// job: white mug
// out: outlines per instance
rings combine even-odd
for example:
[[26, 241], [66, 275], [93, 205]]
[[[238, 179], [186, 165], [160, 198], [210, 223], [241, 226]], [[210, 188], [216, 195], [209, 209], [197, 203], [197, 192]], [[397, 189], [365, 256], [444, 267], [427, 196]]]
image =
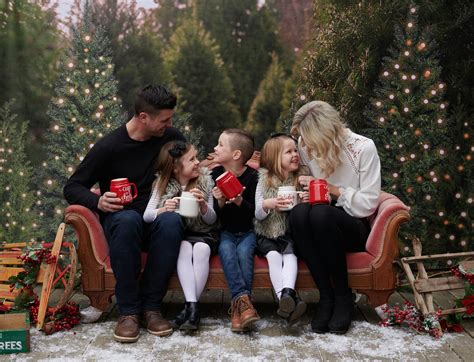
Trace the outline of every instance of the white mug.
[[278, 197], [281, 197], [292, 202], [285, 208], [280, 210], [284, 211], [288, 211], [298, 204], [298, 194], [296, 190], [295, 186], [280, 186], [278, 189]]
[[199, 206], [197, 200], [193, 195], [191, 192], [187, 192], [183, 191], [180, 197], [176, 197], [179, 201], [179, 208], [175, 211], [178, 212], [181, 216], [186, 217], [197, 217], [199, 213]]

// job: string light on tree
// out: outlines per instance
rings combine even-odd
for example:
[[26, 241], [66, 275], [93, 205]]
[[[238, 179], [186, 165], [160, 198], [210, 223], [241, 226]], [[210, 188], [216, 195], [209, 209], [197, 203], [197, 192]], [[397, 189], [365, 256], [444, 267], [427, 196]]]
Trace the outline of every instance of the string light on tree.
[[425, 49], [426, 48], [426, 44], [423, 42], [422, 42], [417, 46], [419, 47], [417, 47], [419, 51], [421, 51]]

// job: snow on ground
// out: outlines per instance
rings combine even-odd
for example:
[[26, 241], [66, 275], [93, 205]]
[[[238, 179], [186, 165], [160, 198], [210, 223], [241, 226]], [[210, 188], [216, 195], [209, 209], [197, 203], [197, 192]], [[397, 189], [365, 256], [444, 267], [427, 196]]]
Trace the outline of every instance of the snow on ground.
[[440, 341], [426, 335], [419, 335], [404, 329], [386, 328], [364, 322], [355, 322], [348, 334], [342, 336], [330, 334], [319, 335], [312, 333], [308, 324], [302, 322], [290, 327], [280, 320], [262, 320], [256, 323], [256, 329], [249, 334], [235, 334], [230, 332], [229, 319], [203, 318], [199, 333], [187, 334], [178, 331], [168, 338], [160, 338], [150, 335], [142, 328], [140, 340], [134, 344], [121, 344], [112, 340], [112, 332], [116, 322], [107, 322], [81, 325], [70, 331], [61, 332], [48, 336], [31, 328], [31, 352], [27, 354], [10, 355], [9, 359], [20, 360], [76, 361], [81, 360], [116, 361], [125, 360], [130, 361], [173, 360], [238, 360], [247, 359], [256, 361], [265, 360], [313, 360], [342, 359], [347, 360], [370, 359], [393, 359], [414, 360], [428, 356], [445, 344], [447, 338], [455, 338], [446, 334]]

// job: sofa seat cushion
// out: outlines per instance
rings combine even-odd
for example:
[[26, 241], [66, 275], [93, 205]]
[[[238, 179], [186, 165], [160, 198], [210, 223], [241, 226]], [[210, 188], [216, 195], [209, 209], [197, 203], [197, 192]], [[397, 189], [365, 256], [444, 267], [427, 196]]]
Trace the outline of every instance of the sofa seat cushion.
[[[349, 271], [356, 270], [371, 270], [371, 263], [374, 261], [375, 257], [370, 254], [366, 252], [359, 252], [355, 253], [347, 253], [347, 262]], [[268, 271], [268, 264], [266, 258], [255, 256], [254, 259], [254, 271], [257, 272]], [[222, 264], [218, 255], [213, 255], [210, 260], [210, 272], [222, 272]], [[308, 270], [305, 262], [301, 258], [298, 261], [298, 270]], [[147, 253], [141, 253], [141, 263], [143, 268], [146, 262], [147, 257]], [[108, 255], [104, 261], [107, 267], [106, 270], [111, 271], [110, 261], [110, 257]]]
[[[372, 262], [374, 261], [375, 257], [366, 252], [359, 252], [357, 253], [347, 253], [347, 259], [348, 269], [350, 270], [361, 269], [366, 270], [366, 269], [370, 270]], [[266, 259], [256, 256], [254, 258], [254, 268], [255, 272], [264, 271], [268, 271], [268, 264]], [[211, 257], [210, 264], [210, 272], [217, 272], [222, 271], [222, 265], [218, 255]], [[298, 261], [298, 270], [308, 270], [305, 262], [301, 258]]]

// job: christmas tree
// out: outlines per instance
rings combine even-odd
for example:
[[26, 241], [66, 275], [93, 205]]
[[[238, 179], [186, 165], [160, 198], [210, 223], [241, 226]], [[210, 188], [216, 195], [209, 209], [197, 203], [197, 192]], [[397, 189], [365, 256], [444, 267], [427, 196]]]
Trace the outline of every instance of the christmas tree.
[[204, 152], [204, 148], [202, 145], [202, 141], [203, 129], [201, 126], [193, 127], [191, 122], [192, 116], [190, 113], [175, 113], [172, 120], [173, 126], [181, 131], [185, 137], [187, 141], [193, 145], [198, 152], [198, 158], [204, 158], [208, 154]]
[[170, 70], [176, 86], [180, 111], [191, 113], [191, 128], [195, 129], [200, 126], [206, 131], [202, 143], [206, 152], [210, 152], [217, 142], [218, 136], [223, 129], [230, 127], [235, 127], [239, 125], [240, 119], [237, 109], [233, 102], [234, 96], [231, 82], [227, 75], [219, 52], [219, 48], [208, 32], [204, 29], [202, 24], [192, 17], [183, 20], [183, 22], [171, 38], [169, 49], [165, 56], [166, 63]]
[[[134, 2], [130, 2], [114, 0], [104, 0], [91, 2], [91, 21], [94, 26], [99, 26], [103, 28], [110, 42], [113, 62], [115, 66], [115, 75], [119, 86], [118, 91], [124, 110], [128, 112], [129, 116], [133, 117], [135, 96], [146, 84], [169, 84], [171, 80], [169, 74], [164, 71], [163, 63], [164, 43], [161, 32], [167, 29], [158, 30], [153, 17], [148, 14]], [[165, 11], [160, 3], [157, 9]]]
[[399, 22], [400, 2], [384, 1], [364, 1], [360, 2], [342, 1], [319, 1], [315, 3], [314, 22], [317, 27], [314, 31], [314, 37], [304, 57], [304, 63], [300, 71], [300, 78], [297, 91], [296, 108], [309, 101], [317, 99], [328, 102], [339, 110], [342, 117], [354, 131], [359, 131], [367, 126], [367, 121], [363, 115], [364, 111], [371, 97], [374, 85], [377, 80], [382, 59], [393, 38], [393, 24]]
[[384, 58], [380, 79], [375, 88], [375, 96], [365, 114], [376, 126], [371, 135], [378, 147], [382, 165], [383, 186], [386, 191], [396, 194], [410, 207], [411, 221], [401, 229], [403, 246], [402, 251], [408, 253], [414, 236], [420, 238], [423, 245], [423, 254], [453, 251], [453, 241], [459, 242], [449, 206], [455, 197], [453, 175], [448, 166], [455, 155], [449, 139], [446, 135], [449, 129], [449, 121], [447, 117], [447, 104], [443, 99], [445, 84], [440, 80], [441, 68], [439, 63], [436, 43], [429, 28], [418, 29], [418, 7], [411, 5], [404, 28], [396, 27], [394, 44], [389, 50], [389, 56]]
[[79, 27], [72, 27], [72, 43], [68, 53], [63, 62], [63, 72], [60, 76], [55, 88], [55, 97], [51, 100], [48, 112], [51, 122], [51, 127], [47, 135], [47, 146], [48, 158], [39, 172], [39, 202], [42, 237], [48, 238], [56, 228], [62, 217], [66, 202], [63, 197], [63, 188], [67, 180], [95, 142], [124, 122], [125, 118], [117, 95], [117, 83], [113, 75], [114, 66], [111, 62], [111, 55], [108, 41], [101, 28], [92, 28], [90, 20], [88, 2], [84, 7], [82, 21]]
[[36, 215], [31, 211], [35, 201], [34, 194], [30, 188], [30, 184], [32, 173], [32, 168], [26, 158], [25, 152], [27, 123], [16, 121], [17, 115], [11, 113], [10, 109], [11, 103], [6, 103], [0, 110], [0, 242], [16, 242], [33, 241], [37, 233]]
[[272, 60], [272, 52], [277, 53], [282, 60], [283, 51], [278, 39], [278, 31], [277, 12], [273, 1], [241, 0], [198, 0], [193, 2], [198, 17], [203, 23], [205, 28], [216, 41], [220, 48], [220, 52], [226, 70], [237, 96], [235, 101], [243, 120], [247, 116], [260, 84]]
[[285, 72], [276, 54], [273, 54], [272, 62], [266, 73], [265, 77], [260, 84], [257, 94], [250, 109], [247, 119], [247, 128], [254, 136], [257, 150], [261, 148], [270, 134], [276, 130], [277, 124], [282, 111], [282, 101], [285, 88]]
[[48, 102], [53, 94], [54, 84], [58, 74], [56, 65], [59, 58], [61, 43], [61, 34], [55, 8], [57, 2], [49, 0], [39, 1], [18, 0], [14, 1], [2, 1], [0, 15], [0, 105], [13, 100], [10, 107], [11, 111], [18, 115], [19, 119], [29, 121], [29, 131], [27, 135], [30, 142], [27, 151], [29, 158], [35, 163], [39, 163], [44, 157], [40, 143], [43, 143], [43, 133], [48, 124], [48, 118], [46, 114]]

